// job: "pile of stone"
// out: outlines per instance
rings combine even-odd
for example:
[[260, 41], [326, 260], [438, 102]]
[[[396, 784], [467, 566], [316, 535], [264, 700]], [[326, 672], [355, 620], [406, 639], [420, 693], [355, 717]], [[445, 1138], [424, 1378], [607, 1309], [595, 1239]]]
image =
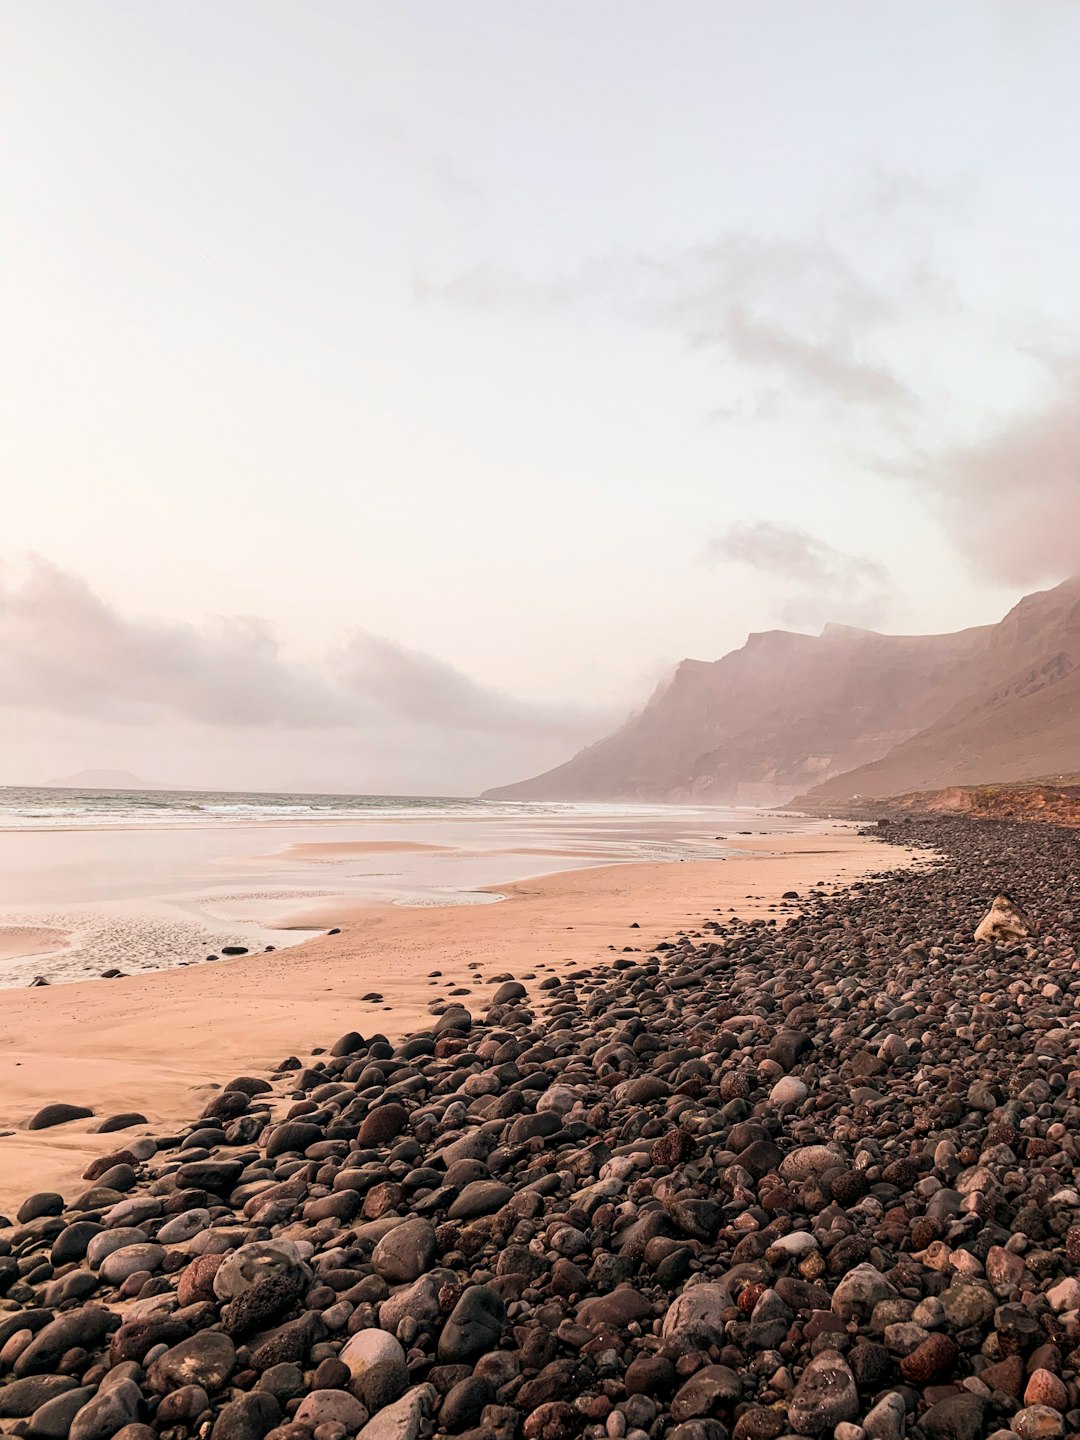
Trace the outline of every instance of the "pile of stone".
[[[0, 1419], [4, 1432], [50, 1440], [347, 1440], [452, 1435], [478, 1440], [774, 1440], [787, 1435], [855, 1440], [1049, 1440], [1080, 1431], [1080, 958], [1080, 851], [1074, 831], [945, 820], [895, 822], [890, 839], [930, 846], [943, 859], [931, 868], [892, 871], [832, 896], [817, 889], [784, 924], [717, 914], [658, 948], [532, 985], [497, 976], [482, 1015], [445, 1000], [429, 1029], [398, 1044], [351, 1032], [307, 1065], [290, 1058], [273, 1077], [233, 1079], [185, 1133], [125, 1143], [90, 1167], [81, 1196], [32, 1195], [0, 1237]], [[1009, 892], [1029, 934], [1004, 942], [973, 939], [995, 892]]]

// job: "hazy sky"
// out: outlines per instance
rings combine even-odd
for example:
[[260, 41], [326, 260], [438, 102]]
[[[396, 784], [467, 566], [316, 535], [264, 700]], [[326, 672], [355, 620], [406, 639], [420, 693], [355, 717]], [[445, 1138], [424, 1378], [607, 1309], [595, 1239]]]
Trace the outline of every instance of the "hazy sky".
[[0, 9], [0, 781], [30, 781], [84, 766], [125, 766], [161, 782], [467, 791], [550, 765], [610, 727], [680, 657], [714, 658], [771, 625], [816, 630], [828, 618], [898, 630], [948, 629], [995, 619], [1020, 595], [1080, 567], [1080, 193], [1074, 179], [1080, 128], [1080, 8], [1069, 0], [896, 3], [649, 0], [433, 0], [327, 3], [5, 0]]

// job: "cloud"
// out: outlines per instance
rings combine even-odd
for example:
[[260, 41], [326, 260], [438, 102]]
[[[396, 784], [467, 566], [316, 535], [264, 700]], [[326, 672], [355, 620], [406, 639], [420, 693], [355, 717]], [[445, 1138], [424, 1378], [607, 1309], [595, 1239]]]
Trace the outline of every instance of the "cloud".
[[582, 743], [602, 732], [609, 716], [589, 707], [516, 697], [473, 680], [443, 661], [357, 629], [340, 651], [318, 666], [301, 665], [285, 657], [269, 624], [252, 617], [220, 619], [205, 627], [126, 617], [93, 592], [83, 579], [39, 559], [16, 577], [0, 575], [0, 704], [131, 725], [156, 722], [162, 717], [214, 727], [304, 730], [358, 729], [374, 737], [404, 725], [434, 731]]
[[884, 356], [888, 330], [902, 321], [927, 281], [918, 266], [909, 265], [892, 290], [862, 274], [839, 250], [820, 235], [805, 239], [724, 235], [703, 244], [668, 253], [597, 256], [561, 275], [535, 280], [501, 266], [481, 265], [439, 282], [423, 275], [414, 278], [414, 297], [422, 303], [440, 303], [486, 315], [509, 309], [542, 315], [594, 304], [631, 321], [676, 333], [692, 351], [717, 351], [754, 378], [780, 387], [786, 399], [824, 401], [857, 410], [875, 410], [900, 419], [918, 409], [916, 395]]
[[1074, 360], [1053, 400], [1039, 411], [1022, 416], [981, 441], [945, 450], [908, 469], [918, 485], [931, 496], [949, 538], [983, 577], [1002, 583], [1020, 585], [1060, 578], [1080, 571], [1080, 382]]
[[565, 736], [568, 740], [597, 726], [598, 711], [590, 707], [561, 702], [527, 699], [478, 683], [440, 659], [359, 630], [354, 633], [341, 656], [343, 678], [351, 692], [375, 702], [389, 714], [414, 723], [485, 734], [521, 731]]
[[788, 624], [815, 624], [830, 620], [858, 617], [863, 624], [877, 621], [884, 610], [889, 574], [885, 567], [870, 558], [847, 553], [797, 527], [765, 521], [734, 525], [709, 543], [704, 558], [713, 563], [744, 565], [780, 583], [781, 595], [777, 614]]

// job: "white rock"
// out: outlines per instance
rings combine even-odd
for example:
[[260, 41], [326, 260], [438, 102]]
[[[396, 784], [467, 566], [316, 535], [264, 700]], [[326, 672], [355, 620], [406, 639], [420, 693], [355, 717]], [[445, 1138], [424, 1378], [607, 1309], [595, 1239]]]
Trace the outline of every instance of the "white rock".
[[784, 1076], [775, 1083], [770, 1092], [770, 1102], [776, 1105], [782, 1105], [790, 1103], [800, 1103], [808, 1097], [809, 1090], [805, 1083], [796, 1077], [788, 1075]]
[[348, 1368], [354, 1380], [359, 1378], [372, 1366], [382, 1363], [405, 1363], [405, 1353], [398, 1341], [385, 1330], [369, 1328], [357, 1332], [351, 1336], [341, 1350], [339, 1358]]

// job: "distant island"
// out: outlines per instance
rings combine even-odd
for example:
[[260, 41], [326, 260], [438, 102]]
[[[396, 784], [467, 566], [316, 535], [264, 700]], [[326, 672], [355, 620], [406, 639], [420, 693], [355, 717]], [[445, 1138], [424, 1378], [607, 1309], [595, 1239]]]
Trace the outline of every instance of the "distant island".
[[158, 788], [125, 769], [84, 769], [63, 777], [51, 779], [44, 783], [44, 788], [119, 790], [149, 790]]

